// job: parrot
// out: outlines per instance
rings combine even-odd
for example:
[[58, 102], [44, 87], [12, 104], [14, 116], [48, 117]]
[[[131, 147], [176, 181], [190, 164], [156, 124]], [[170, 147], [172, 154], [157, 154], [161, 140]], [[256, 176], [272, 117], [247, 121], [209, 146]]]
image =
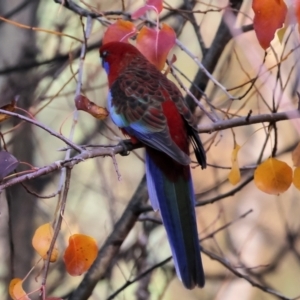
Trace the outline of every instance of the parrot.
[[108, 84], [107, 108], [112, 120], [121, 130], [124, 134], [130, 137], [133, 143], [141, 143], [145, 148], [145, 156], [147, 187], [151, 204], [154, 210], [159, 211], [166, 231], [177, 275], [187, 289], [204, 286], [205, 280], [200, 249], [195, 210], [195, 197], [190, 167], [189, 146], [191, 142], [196, 158], [202, 169], [206, 167], [206, 154], [198, 133], [196, 125], [196, 119], [187, 105], [178, 87], [162, 73], [132, 44], [118, 41], [106, 43], [100, 47], [100, 59], [107, 74]]

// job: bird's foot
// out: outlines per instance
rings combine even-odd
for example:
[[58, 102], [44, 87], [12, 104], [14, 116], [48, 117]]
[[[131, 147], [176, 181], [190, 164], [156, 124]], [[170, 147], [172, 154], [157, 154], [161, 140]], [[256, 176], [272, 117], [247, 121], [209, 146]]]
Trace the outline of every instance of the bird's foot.
[[131, 153], [130, 152], [133, 148], [133, 146], [131, 140], [120, 140], [119, 142], [119, 146], [120, 144], [123, 148], [123, 152], [122, 150], [119, 154], [122, 156], [127, 156]]

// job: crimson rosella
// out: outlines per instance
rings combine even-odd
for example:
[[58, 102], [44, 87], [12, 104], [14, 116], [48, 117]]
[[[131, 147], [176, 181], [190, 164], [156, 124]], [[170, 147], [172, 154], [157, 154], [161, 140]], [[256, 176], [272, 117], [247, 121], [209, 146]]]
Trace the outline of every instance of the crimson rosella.
[[189, 141], [192, 145], [197, 159], [202, 168], [206, 168], [206, 155], [196, 129], [196, 121], [178, 88], [152, 64], [131, 44], [119, 42], [110, 42], [100, 47], [100, 56], [102, 60], [102, 64], [107, 73], [109, 89], [108, 100], [108, 108], [112, 121], [126, 134], [131, 137], [133, 141], [144, 144], [146, 151], [146, 172], [149, 197], [154, 210], [159, 210], [166, 230], [174, 261], [177, 274], [186, 288], [191, 289], [197, 286], [203, 287], [205, 282], [200, 250], [195, 212], [195, 198], [190, 169]]

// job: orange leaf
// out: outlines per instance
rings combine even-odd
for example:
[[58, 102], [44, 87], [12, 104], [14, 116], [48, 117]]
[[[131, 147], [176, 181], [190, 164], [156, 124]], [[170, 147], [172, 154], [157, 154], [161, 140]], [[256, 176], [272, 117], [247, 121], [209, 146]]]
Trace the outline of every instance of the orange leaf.
[[165, 24], [162, 24], [162, 29], [160, 30], [155, 29], [144, 26], [139, 33], [137, 37], [136, 44], [137, 48], [141, 51], [146, 58], [160, 70], [162, 70], [164, 66], [167, 56], [172, 47], [174, 46], [176, 38], [176, 34], [172, 28]]
[[292, 153], [292, 157], [293, 165], [296, 167], [300, 167], [300, 143], [298, 143], [298, 144], [295, 149], [294, 149]]
[[68, 273], [73, 276], [78, 276], [87, 271], [90, 267], [94, 261], [97, 256], [98, 250], [96, 240], [89, 236], [80, 234], [75, 234], [69, 237], [69, 244], [65, 251], [64, 256], [64, 260], [66, 267]]
[[162, 11], [163, 7], [163, 0], [148, 0], [144, 6], [143, 6], [133, 13], [132, 12], [131, 18], [134, 20], [140, 17], [145, 14], [148, 10], [153, 10], [158, 14]]
[[287, 13], [287, 6], [283, 0], [253, 0], [252, 7], [255, 15], [254, 17], [253, 24], [256, 35], [260, 44], [263, 49], [267, 49], [270, 45], [270, 42], [273, 40], [276, 30], [282, 27]]
[[237, 159], [238, 153], [241, 147], [237, 144], [236, 143], [234, 150], [233, 148], [231, 159], [232, 167], [230, 172], [228, 176], [228, 179], [232, 185], [236, 185], [239, 181], [240, 182], [241, 177], [240, 172], [238, 161]]
[[86, 112], [90, 114], [96, 118], [102, 120], [106, 118], [109, 114], [106, 108], [101, 107], [97, 105], [86, 97], [82, 95], [80, 95], [76, 97], [75, 101], [75, 105], [78, 110], [81, 110]]
[[137, 30], [135, 26], [132, 22], [119, 19], [113, 24], [109, 26], [104, 34], [103, 40], [103, 44], [104, 44], [115, 41], [125, 42], [128, 43], [128, 38], [136, 34]]
[[300, 167], [298, 167], [294, 169], [293, 183], [295, 187], [299, 190], [300, 190]]
[[[50, 223], [46, 223], [37, 228], [34, 235], [32, 240], [32, 244], [34, 248], [41, 257], [45, 260], [48, 256], [48, 252], [51, 242], [53, 238], [53, 229]], [[55, 244], [54, 248], [51, 254], [50, 261], [50, 262], [54, 262], [57, 260], [58, 254], [58, 248], [56, 244]]]
[[258, 189], [266, 193], [276, 195], [280, 193], [285, 192], [290, 186], [292, 182], [292, 171], [291, 167], [284, 162], [278, 160], [274, 158], [269, 158], [257, 167], [254, 174], [254, 181]]
[[11, 280], [9, 286], [9, 293], [11, 297], [15, 300], [30, 300], [30, 299], [27, 295], [25, 291], [24, 291], [22, 286], [23, 280], [19, 278], [15, 278]]

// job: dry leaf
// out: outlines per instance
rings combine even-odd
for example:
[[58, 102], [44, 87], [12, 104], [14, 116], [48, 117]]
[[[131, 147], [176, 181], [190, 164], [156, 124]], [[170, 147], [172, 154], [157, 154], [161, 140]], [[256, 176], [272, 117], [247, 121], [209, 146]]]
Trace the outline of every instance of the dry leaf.
[[109, 114], [106, 108], [101, 107], [97, 105], [86, 97], [82, 95], [80, 95], [76, 97], [75, 101], [75, 105], [78, 110], [81, 110], [86, 112], [90, 114], [96, 118], [100, 120], [102, 120], [106, 118]]
[[[18, 98], [11, 100], [11, 103], [5, 105], [0, 108], [0, 109], [5, 110], [10, 112], [14, 112], [16, 107], [17, 99]], [[1, 122], [9, 118], [10, 118], [10, 116], [2, 113], [0, 113], [0, 122]]]

